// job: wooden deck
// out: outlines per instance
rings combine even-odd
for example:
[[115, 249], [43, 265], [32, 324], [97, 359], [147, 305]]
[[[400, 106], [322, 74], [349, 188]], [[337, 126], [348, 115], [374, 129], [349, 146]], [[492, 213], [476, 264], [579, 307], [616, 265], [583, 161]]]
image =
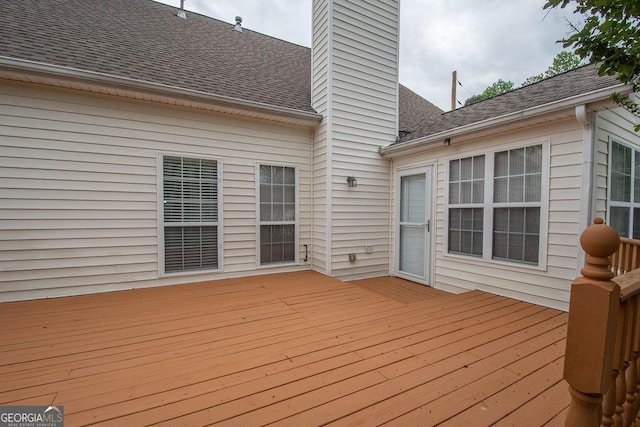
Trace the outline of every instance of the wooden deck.
[[272, 424], [295, 426], [331, 425], [560, 426], [570, 399], [566, 383], [561, 379], [567, 320], [567, 313], [476, 291], [455, 296], [393, 278], [345, 283], [310, 271], [84, 296], [0, 304], [0, 404], [64, 405], [66, 426], [97, 424], [125, 426], [147, 425], [190, 426], [217, 424], [244, 426]]

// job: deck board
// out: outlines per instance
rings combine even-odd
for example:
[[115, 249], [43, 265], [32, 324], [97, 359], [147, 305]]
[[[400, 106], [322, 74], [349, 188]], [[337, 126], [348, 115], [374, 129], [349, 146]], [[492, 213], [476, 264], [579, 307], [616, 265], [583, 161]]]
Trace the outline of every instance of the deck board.
[[53, 299], [0, 304], [3, 332], [0, 338], [0, 404], [64, 405], [66, 425], [205, 425], [217, 423], [224, 425], [382, 425], [561, 425], [569, 400], [568, 388], [561, 378], [567, 317], [566, 313], [477, 291], [454, 295], [396, 278], [380, 278], [345, 283], [313, 272], [295, 272], [175, 286]]
[[395, 277], [380, 277], [377, 278], [358, 280], [350, 282], [366, 289], [406, 304], [411, 304], [417, 302], [431, 299], [447, 295], [446, 292], [432, 288], [428, 286], [420, 285], [407, 280]]

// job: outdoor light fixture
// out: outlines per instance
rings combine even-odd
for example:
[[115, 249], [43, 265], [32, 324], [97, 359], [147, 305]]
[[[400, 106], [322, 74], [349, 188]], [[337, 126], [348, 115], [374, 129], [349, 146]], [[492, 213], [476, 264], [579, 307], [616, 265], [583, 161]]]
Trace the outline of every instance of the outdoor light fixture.
[[357, 179], [353, 176], [348, 176], [347, 178], [347, 182], [349, 187], [357, 187]]
[[446, 138], [443, 142], [444, 145], [446, 146], [450, 146], [451, 142], [450, 138]]

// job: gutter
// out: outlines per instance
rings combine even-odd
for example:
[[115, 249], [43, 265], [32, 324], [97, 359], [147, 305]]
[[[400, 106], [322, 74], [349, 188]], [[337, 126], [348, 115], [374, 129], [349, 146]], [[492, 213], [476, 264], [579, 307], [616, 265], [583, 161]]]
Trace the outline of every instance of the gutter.
[[467, 135], [478, 131], [511, 123], [525, 119], [539, 116], [561, 110], [572, 108], [578, 105], [586, 104], [607, 99], [615, 92], [626, 94], [633, 93], [633, 85], [620, 83], [619, 85], [611, 86], [560, 100], [491, 118], [443, 131], [413, 140], [382, 147], [379, 151], [383, 158], [391, 158], [409, 154], [431, 148], [440, 147], [446, 139], [450, 139]]
[[176, 86], [168, 85], [103, 73], [13, 58], [0, 55], [0, 66], [18, 72], [28, 72], [51, 76], [81, 80], [91, 83], [101, 83], [118, 88], [141, 91], [158, 95], [172, 96], [188, 100], [202, 102], [222, 107], [246, 110], [261, 113], [281, 116], [303, 121], [313, 125], [317, 124], [322, 120], [322, 116], [317, 113], [309, 112], [252, 101], [214, 94], [207, 92], [182, 88]]

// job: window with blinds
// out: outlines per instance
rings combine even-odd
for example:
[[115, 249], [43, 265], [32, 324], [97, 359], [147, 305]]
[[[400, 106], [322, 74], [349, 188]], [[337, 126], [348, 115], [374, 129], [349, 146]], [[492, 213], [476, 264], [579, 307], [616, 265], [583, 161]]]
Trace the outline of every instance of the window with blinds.
[[611, 145], [610, 156], [609, 180], [610, 184], [609, 189], [608, 208], [609, 224], [623, 237], [640, 239], [640, 151], [614, 141]]
[[541, 215], [543, 205], [546, 201], [543, 195], [543, 177], [546, 163], [543, 144], [513, 149], [466, 158], [450, 160], [448, 166], [447, 222], [448, 226], [448, 253], [472, 256], [505, 261], [539, 265], [541, 250], [541, 235], [546, 228], [546, 224], [542, 224]]
[[540, 213], [542, 174], [542, 145], [527, 147], [495, 153], [493, 199], [494, 207], [493, 230], [493, 258], [533, 264], [538, 264], [540, 225]]
[[448, 195], [449, 205], [449, 234], [448, 238], [449, 244], [449, 252], [482, 257], [483, 245], [484, 192], [485, 155], [453, 160], [449, 162], [449, 191]]
[[164, 273], [170, 273], [203, 270], [215, 270], [219, 268], [219, 196], [218, 164], [217, 160], [171, 156], [162, 156], [162, 192], [163, 196], [162, 211], [162, 222], [164, 266]]
[[265, 165], [259, 165], [259, 254], [260, 265], [265, 265], [283, 263], [291, 263], [296, 261], [296, 170], [292, 167]]

